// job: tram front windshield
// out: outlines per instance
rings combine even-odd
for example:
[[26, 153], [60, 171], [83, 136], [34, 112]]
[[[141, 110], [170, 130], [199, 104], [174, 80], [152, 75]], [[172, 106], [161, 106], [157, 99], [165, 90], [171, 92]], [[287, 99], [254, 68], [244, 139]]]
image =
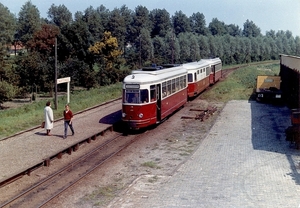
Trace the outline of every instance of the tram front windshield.
[[141, 90], [135, 89], [127, 89], [125, 90], [124, 91], [123, 102], [126, 103], [148, 103], [149, 101], [149, 96], [148, 89], [139, 89]]

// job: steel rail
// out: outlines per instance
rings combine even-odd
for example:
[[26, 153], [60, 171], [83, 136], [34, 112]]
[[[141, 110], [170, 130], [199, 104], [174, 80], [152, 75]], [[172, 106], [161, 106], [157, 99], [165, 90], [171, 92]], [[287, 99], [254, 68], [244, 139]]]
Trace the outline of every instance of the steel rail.
[[37, 207], [42, 207], [50, 202], [61, 194], [80, 181], [90, 174], [114, 156], [126, 148], [136, 140], [137, 140], [137, 137], [135, 137], [135, 138], [131, 140], [123, 146], [116, 151], [110, 154], [105, 158], [98, 164], [92, 168], [79, 178], [54, 195], [49, 198], [49, 199], [45, 201]]
[[[76, 160], [65, 167], [54, 173], [49, 176], [38, 183], [19, 194], [6, 202], [0, 205], [1, 208], [10, 204], [17, 200], [26, 194], [30, 192], [39, 187], [45, 183], [49, 181], [53, 178], [57, 176], [63, 172], [69, 169], [73, 166], [81, 162], [89, 157], [94, 154], [105, 146], [113, 142], [122, 135], [121, 133], [111, 139], [101, 144], [95, 148], [90, 152], [82, 156]], [[88, 174], [84, 174], [79, 180], [80, 180], [85, 176]], [[109, 156], [110, 159], [113, 156]], [[50, 198], [55, 198], [55, 196], [54, 196]], [[45, 204], [49, 202], [44, 203]], [[119, 152], [122, 150], [118, 151]], [[93, 170], [95, 169], [94, 167]], [[75, 182], [76, 183], [79, 181]]]

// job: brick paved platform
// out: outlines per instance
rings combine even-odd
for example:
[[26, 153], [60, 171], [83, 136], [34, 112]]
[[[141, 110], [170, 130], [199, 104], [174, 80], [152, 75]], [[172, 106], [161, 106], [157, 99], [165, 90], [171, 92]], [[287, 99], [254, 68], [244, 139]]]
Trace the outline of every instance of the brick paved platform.
[[234, 207], [239, 208], [243, 207], [279, 208], [300, 208], [300, 150], [298, 150], [285, 139], [285, 130], [290, 124], [290, 112], [288, 108], [246, 101], [230, 101], [225, 107], [210, 132], [187, 162], [182, 165], [173, 176], [159, 176], [156, 183], [150, 183], [148, 178], [154, 176], [143, 176], [134, 181], [131, 185], [120, 197], [116, 199], [108, 206], [122, 208], [132, 207], [147, 208], [180, 208], [184, 207], [203, 208], [221, 207], [225, 208]]

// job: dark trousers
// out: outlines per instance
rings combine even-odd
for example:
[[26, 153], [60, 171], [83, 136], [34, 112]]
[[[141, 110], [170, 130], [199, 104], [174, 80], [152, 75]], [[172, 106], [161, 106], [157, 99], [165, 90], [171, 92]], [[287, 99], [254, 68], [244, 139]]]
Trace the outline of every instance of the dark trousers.
[[70, 123], [69, 119], [68, 121], [64, 121], [64, 136], [67, 137], [68, 126], [69, 126], [72, 132], [72, 136], [74, 134], [74, 130], [72, 125], [72, 121], [70, 125]]

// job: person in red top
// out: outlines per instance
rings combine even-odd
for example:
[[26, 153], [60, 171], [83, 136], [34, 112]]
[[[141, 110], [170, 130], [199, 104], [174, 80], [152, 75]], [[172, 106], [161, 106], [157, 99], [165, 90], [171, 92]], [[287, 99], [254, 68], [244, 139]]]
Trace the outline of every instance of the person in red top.
[[65, 109], [63, 113], [64, 119], [64, 137], [62, 138], [66, 139], [67, 137], [68, 126], [69, 126], [72, 132], [72, 135], [74, 135], [74, 129], [72, 124], [73, 114], [71, 110], [70, 109], [69, 104], [66, 104], [65, 107]]

